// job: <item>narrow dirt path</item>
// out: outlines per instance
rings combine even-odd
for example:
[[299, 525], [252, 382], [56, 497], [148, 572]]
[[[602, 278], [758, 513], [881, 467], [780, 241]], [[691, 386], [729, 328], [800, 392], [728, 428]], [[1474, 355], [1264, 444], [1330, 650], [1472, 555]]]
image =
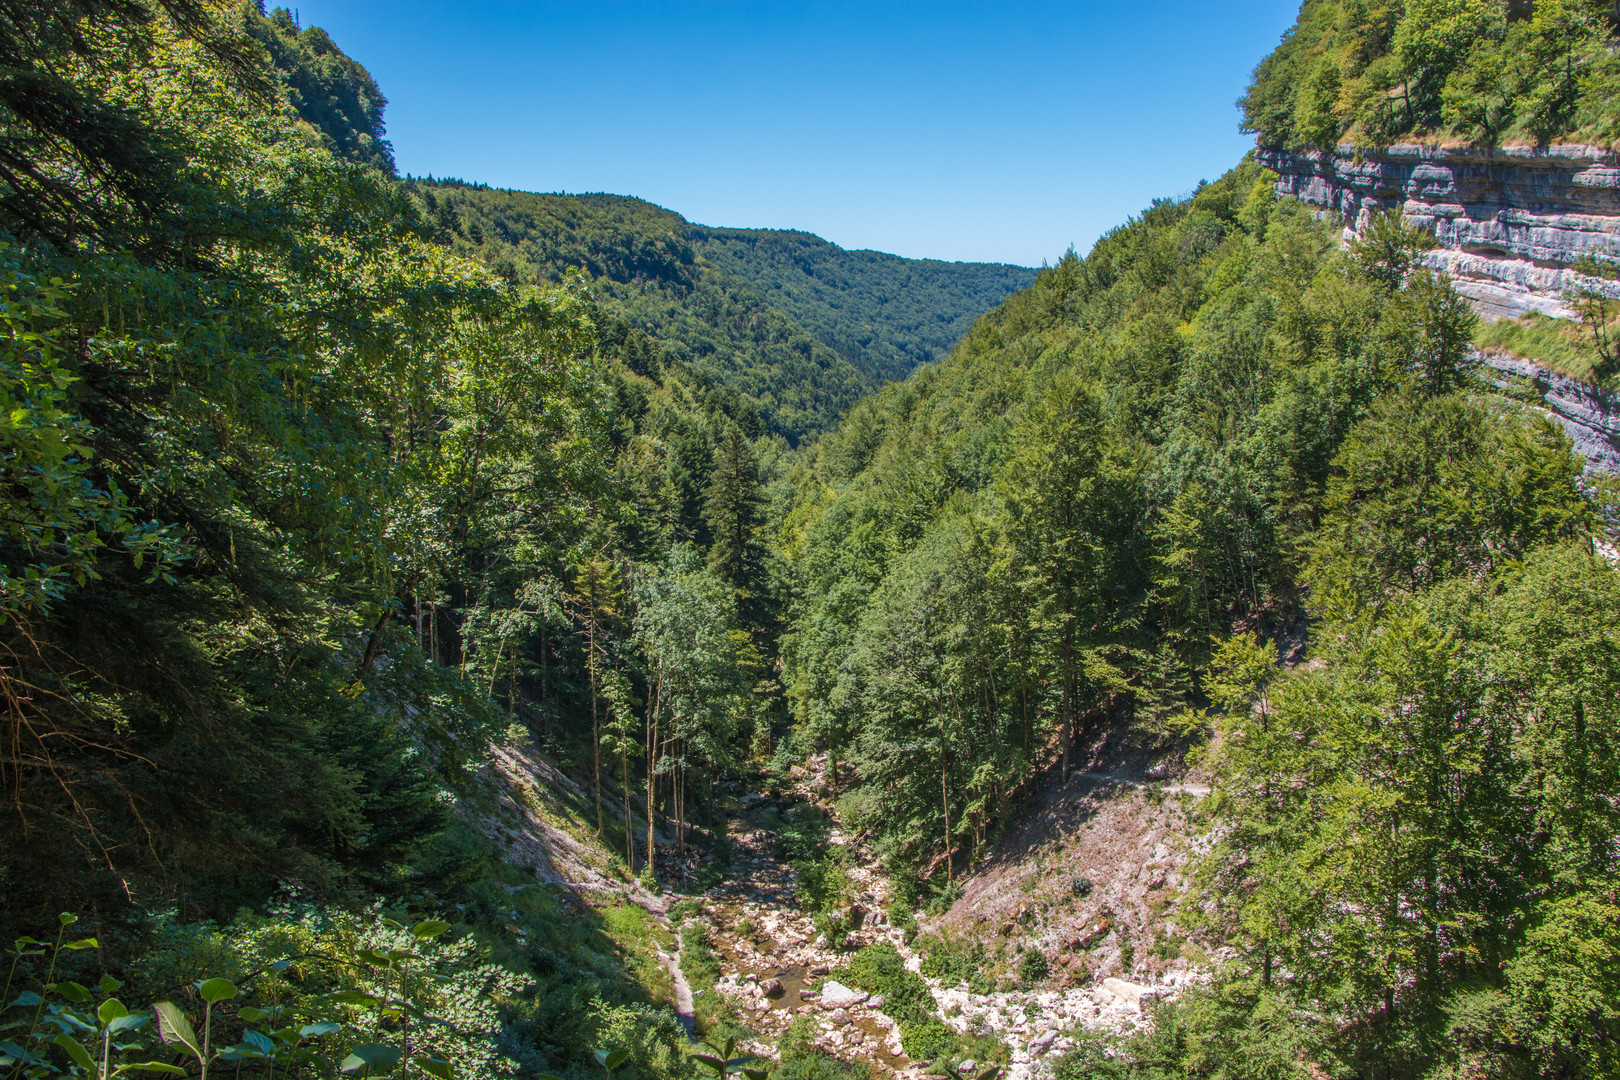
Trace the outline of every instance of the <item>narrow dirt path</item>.
[[667, 953], [660, 949], [659, 956], [669, 972], [673, 982], [677, 1016], [686, 1033], [689, 1040], [695, 1040], [695, 1010], [693, 993], [680, 965], [685, 944], [678, 929], [675, 933], [677, 947], [673, 954]]

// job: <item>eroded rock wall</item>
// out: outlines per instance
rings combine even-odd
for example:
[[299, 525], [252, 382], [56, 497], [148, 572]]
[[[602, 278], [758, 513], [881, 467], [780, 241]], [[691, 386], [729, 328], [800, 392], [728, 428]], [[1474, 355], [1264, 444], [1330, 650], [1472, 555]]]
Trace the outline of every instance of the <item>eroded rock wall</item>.
[[1564, 294], [1572, 288], [1589, 284], [1620, 297], [1620, 283], [1588, 278], [1569, 269], [1578, 258], [1591, 255], [1620, 260], [1620, 155], [1589, 146], [1487, 149], [1395, 145], [1382, 150], [1360, 150], [1345, 145], [1335, 152], [1260, 151], [1260, 162], [1279, 175], [1277, 190], [1341, 216], [1350, 235], [1366, 224], [1369, 215], [1396, 207], [1434, 233], [1441, 246], [1426, 256], [1427, 264], [1450, 273], [1458, 290], [1468, 296], [1483, 317], [1492, 319], [1535, 311], [1567, 318]]

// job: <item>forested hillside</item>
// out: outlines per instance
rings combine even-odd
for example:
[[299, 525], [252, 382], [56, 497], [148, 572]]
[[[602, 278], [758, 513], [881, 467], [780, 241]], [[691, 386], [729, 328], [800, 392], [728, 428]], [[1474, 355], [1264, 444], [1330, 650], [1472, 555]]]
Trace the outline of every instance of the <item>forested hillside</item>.
[[1612, 44], [1620, 15], [1610, 0], [1408, 0], [1401, 2], [1354, 0], [1307, 0], [1280, 47], [1263, 59], [1241, 104], [1245, 130], [1256, 133], [1262, 147], [1334, 149], [1342, 141], [1378, 147], [1409, 138], [1489, 147], [1507, 143], [1587, 142], [1610, 147], [1620, 136], [1620, 120], [1612, 106], [1620, 85], [1620, 61]]
[[948, 262], [905, 258], [873, 251], [847, 251], [812, 234], [781, 230], [723, 229], [692, 225], [687, 231], [700, 257], [752, 286], [770, 302], [876, 382], [902, 379], [919, 365], [943, 358], [980, 315], [1034, 280], [1034, 270], [1002, 264]]
[[[794, 475], [798, 502], [780, 533], [805, 593], [784, 652], [799, 729], [855, 768], [843, 815], [876, 835], [893, 868], [923, 891], [942, 889], [987, 848], [1044, 774], [1091, 767], [1091, 748], [1127, 731], [1140, 747], [1187, 747], [1216, 777], [1196, 932], [1231, 955], [1208, 990], [1159, 1007], [1153, 1027], [1128, 1042], [1077, 1049], [1057, 1067], [1059, 1077], [1381, 1075], [1610, 1075], [1620, 1004], [1606, 968], [1616, 954], [1614, 772], [1620, 737], [1609, 637], [1620, 627], [1613, 566], [1593, 549], [1604, 520], [1564, 435], [1545, 417], [1493, 395], [1465, 361], [1475, 318], [1444, 277], [1412, 266], [1422, 236], [1398, 219], [1380, 218], [1350, 249], [1248, 162], [1183, 202], [1163, 202], [1052, 269], [980, 323], [949, 360], [863, 402]], [[1284, 670], [1274, 637], [1301, 621], [1311, 626], [1311, 663]]]
[[[780, 696], [770, 678], [779, 600], [763, 570], [759, 455], [782, 452], [735, 393], [649, 365], [583, 279], [517, 283], [450, 250], [423, 197], [392, 177], [374, 86], [319, 33], [249, 7], [222, 14], [189, 0], [154, 6], [85, 0], [69, 5], [0, 5], [7, 46], [29, 78], [5, 83], [1, 374], [6, 515], [1, 583], [0, 922], [15, 941], [0, 1018], [0, 1069], [15, 1077], [94, 1072], [85, 1042], [113, 1065], [174, 1072], [223, 1060], [313, 1072], [358, 1069], [492, 1077], [544, 1069], [585, 1076], [595, 1047], [624, 1048], [639, 1075], [690, 1077], [645, 913], [608, 902], [590, 909], [508, 850], [491, 820], [505, 804], [574, 816], [628, 886], [658, 844], [680, 853], [712, 803], [714, 777], [769, 739]], [[585, 792], [532, 794], [491, 765], [498, 748], [539, 742]], [[173, 1013], [122, 1010], [174, 998]]]

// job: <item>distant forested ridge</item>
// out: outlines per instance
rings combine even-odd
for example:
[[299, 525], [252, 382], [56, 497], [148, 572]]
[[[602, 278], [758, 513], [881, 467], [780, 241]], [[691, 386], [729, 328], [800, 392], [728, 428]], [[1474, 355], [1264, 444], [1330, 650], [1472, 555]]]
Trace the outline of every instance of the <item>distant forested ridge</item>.
[[559, 281], [574, 267], [589, 273], [614, 325], [609, 336], [633, 338], [634, 363], [675, 365], [707, 385], [720, 387], [760, 414], [762, 426], [793, 441], [826, 430], [862, 394], [944, 355], [981, 314], [1033, 279], [1034, 271], [1000, 264], [950, 263], [843, 249], [809, 234], [789, 231], [710, 229], [640, 199], [605, 194], [561, 195], [500, 190], [453, 181], [414, 179], [407, 182], [452, 249], [477, 256], [513, 281]]
[[1004, 264], [911, 259], [874, 251], [846, 250], [810, 233], [786, 230], [713, 228], [693, 225], [687, 232], [700, 256], [751, 286], [872, 380], [899, 380], [919, 365], [943, 358], [981, 314], [1034, 281], [1035, 270]]
[[1610, 145], [1620, 138], [1620, 56], [1616, 53], [1617, 10], [1611, 0], [1307, 0], [1281, 44], [1256, 67], [1251, 86], [1240, 102], [1245, 130], [1256, 133], [1262, 147], [1332, 149], [1342, 141], [1383, 147], [1401, 139], [1432, 139], [1492, 147], [1506, 142], [1541, 144], [1570, 141]]
[[699, 261], [681, 216], [639, 199], [610, 195], [556, 195], [500, 190], [457, 182], [409, 179], [404, 183], [451, 250], [482, 261], [511, 282], [562, 283], [574, 269], [584, 270], [606, 348], [617, 349], [631, 368], [644, 375], [678, 372], [698, 386], [725, 394], [753, 419], [744, 422], [751, 436], [768, 431], [794, 443], [828, 428], [873, 385], [854, 366], [770, 304], [747, 283]]

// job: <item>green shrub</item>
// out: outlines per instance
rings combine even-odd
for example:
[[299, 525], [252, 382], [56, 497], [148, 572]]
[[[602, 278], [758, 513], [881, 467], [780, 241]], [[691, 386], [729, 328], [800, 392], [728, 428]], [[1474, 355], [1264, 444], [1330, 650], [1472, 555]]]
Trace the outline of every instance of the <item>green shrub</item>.
[[975, 940], [968, 939], [953, 941], [937, 935], [928, 935], [918, 939], [917, 949], [922, 953], [921, 971], [925, 975], [941, 979], [952, 985], [966, 981], [970, 991], [976, 994], [989, 994], [996, 989], [983, 946]]
[[1045, 978], [1050, 973], [1050, 966], [1044, 953], [1037, 949], [1030, 948], [1025, 950], [1020, 959], [1018, 967], [1019, 978], [1026, 988]]

